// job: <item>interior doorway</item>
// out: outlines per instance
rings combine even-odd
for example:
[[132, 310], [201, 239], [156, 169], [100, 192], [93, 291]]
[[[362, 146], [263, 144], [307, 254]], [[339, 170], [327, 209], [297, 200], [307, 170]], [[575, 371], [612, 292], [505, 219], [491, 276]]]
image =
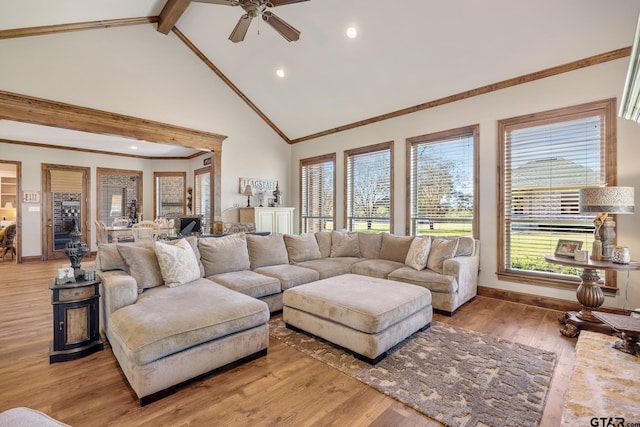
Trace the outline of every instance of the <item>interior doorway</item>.
[[44, 230], [42, 231], [43, 241], [43, 260], [60, 259], [65, 259], [64, 248], [70, 240], [69, 233], [77, 226], [82, 235], [81, 239], [86, 245], [90, 240], [88, 236], [90, 232], [89, 223], [90, 212], [88, 206], [90, 168], [71, 166], [47, 164], [42, 164], [43, 188], [43, 198], [42, 196]]
[[21, 261], [21, 244], [19, 200], [20, 188], [21, 162], [0, 160], [0, 258], [2, 262], [11, 262], [16, 263]]

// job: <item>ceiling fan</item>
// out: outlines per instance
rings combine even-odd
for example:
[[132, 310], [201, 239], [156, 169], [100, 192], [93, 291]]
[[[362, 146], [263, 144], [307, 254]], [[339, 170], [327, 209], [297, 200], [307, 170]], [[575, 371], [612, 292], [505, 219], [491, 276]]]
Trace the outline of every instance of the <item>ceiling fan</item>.
[[192, 0], [199, 2], [232, 6], [241, 6], [246, 12], [239, 20], [228, 39], [235, 43], [243, 41], [253, 18], [259, 17], [273, 28], [283, 37], [289, 42], [298, 40], [301, 32], [274, 14], [266, 9], [273, 7], [306, 1], [309, 0]]

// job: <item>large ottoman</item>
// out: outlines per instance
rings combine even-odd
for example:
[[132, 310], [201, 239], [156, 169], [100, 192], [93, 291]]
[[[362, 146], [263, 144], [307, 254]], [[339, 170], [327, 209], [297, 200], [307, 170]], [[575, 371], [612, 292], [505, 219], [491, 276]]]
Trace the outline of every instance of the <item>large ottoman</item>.
[[288, 289], [283, 293], [283, 319], [287, 327], [310, 333], [350, 350], [359, 358], [373, 364], [377, 363], [385, 357], [388, 350], [414, 333], [429, 326], [432, 319], [431, 293], [428, 289], [410, 284], [352, 274], [346, 274], [325, 279]]

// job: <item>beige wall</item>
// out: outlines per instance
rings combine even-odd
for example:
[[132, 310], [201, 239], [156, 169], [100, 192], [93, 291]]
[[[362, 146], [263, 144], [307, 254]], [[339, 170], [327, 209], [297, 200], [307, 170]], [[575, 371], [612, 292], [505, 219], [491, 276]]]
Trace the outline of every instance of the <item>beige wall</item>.
[[[480, 123], [480, 222], [481, 262], [480, 285], [500, 289], [559, 298], [574, 301], [575, 292], [499, 280], [495, 274], [497, 267], [497, 121], [501, 119], [613, 97], [620, 99], [624, 82], [628, 60], [624, 59], [604, 64], [511, 88], [329, 136], [292, 146], [291, 181], [296, 187], [292, 193], [295, 197], [294, 207], [298, 205], [299, 159], [335, 152], [337, 156], [337, 227], [343, 227], [343, 183], [344, 177], [343, 150], [391, 140], [395, 141], [394, 148], [394, 225], [396, 232], [402, 233], [405, 228], [406, 197], [405, 188], [405, 138]], [[640, 206], [640, 169], [637, 164], [640, 153], [640, 125], [618, 118], [618, 184], [635, 186]], [[629, 247], [633, 259], [640, 259], [640, 207], [636, 215], [618, 216], [618, 243]], [[627, 307], [640, 307], [640, 272], [632, 272], [630, 276]], [[627, 273], [618, 276], [620, 295], [606, 298], [605, 306], [624, 307], [627, 282]]]

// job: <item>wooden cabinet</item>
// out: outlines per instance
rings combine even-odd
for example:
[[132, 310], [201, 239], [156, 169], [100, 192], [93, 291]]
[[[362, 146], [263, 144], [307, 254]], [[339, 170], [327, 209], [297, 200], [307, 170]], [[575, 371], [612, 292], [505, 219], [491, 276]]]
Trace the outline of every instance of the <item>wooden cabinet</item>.
[[293, 234], [293, 212], [295, 208], [291, 207], [248, 207], [246, 208], [240, 208], [240, 222], [254, 222], [256, 225], [256, 231], [261, 232], [265, 232], [287, 234]]
[[96, 280], [56, 285], [53, 279], [49, 285], [52, 292], [53, 318], [53, 340], [50, 344], [50, 363], [72, 360], [83, 357], [103, 349], [103, 344], [99, 332], [99, 287], [100, 281]]

